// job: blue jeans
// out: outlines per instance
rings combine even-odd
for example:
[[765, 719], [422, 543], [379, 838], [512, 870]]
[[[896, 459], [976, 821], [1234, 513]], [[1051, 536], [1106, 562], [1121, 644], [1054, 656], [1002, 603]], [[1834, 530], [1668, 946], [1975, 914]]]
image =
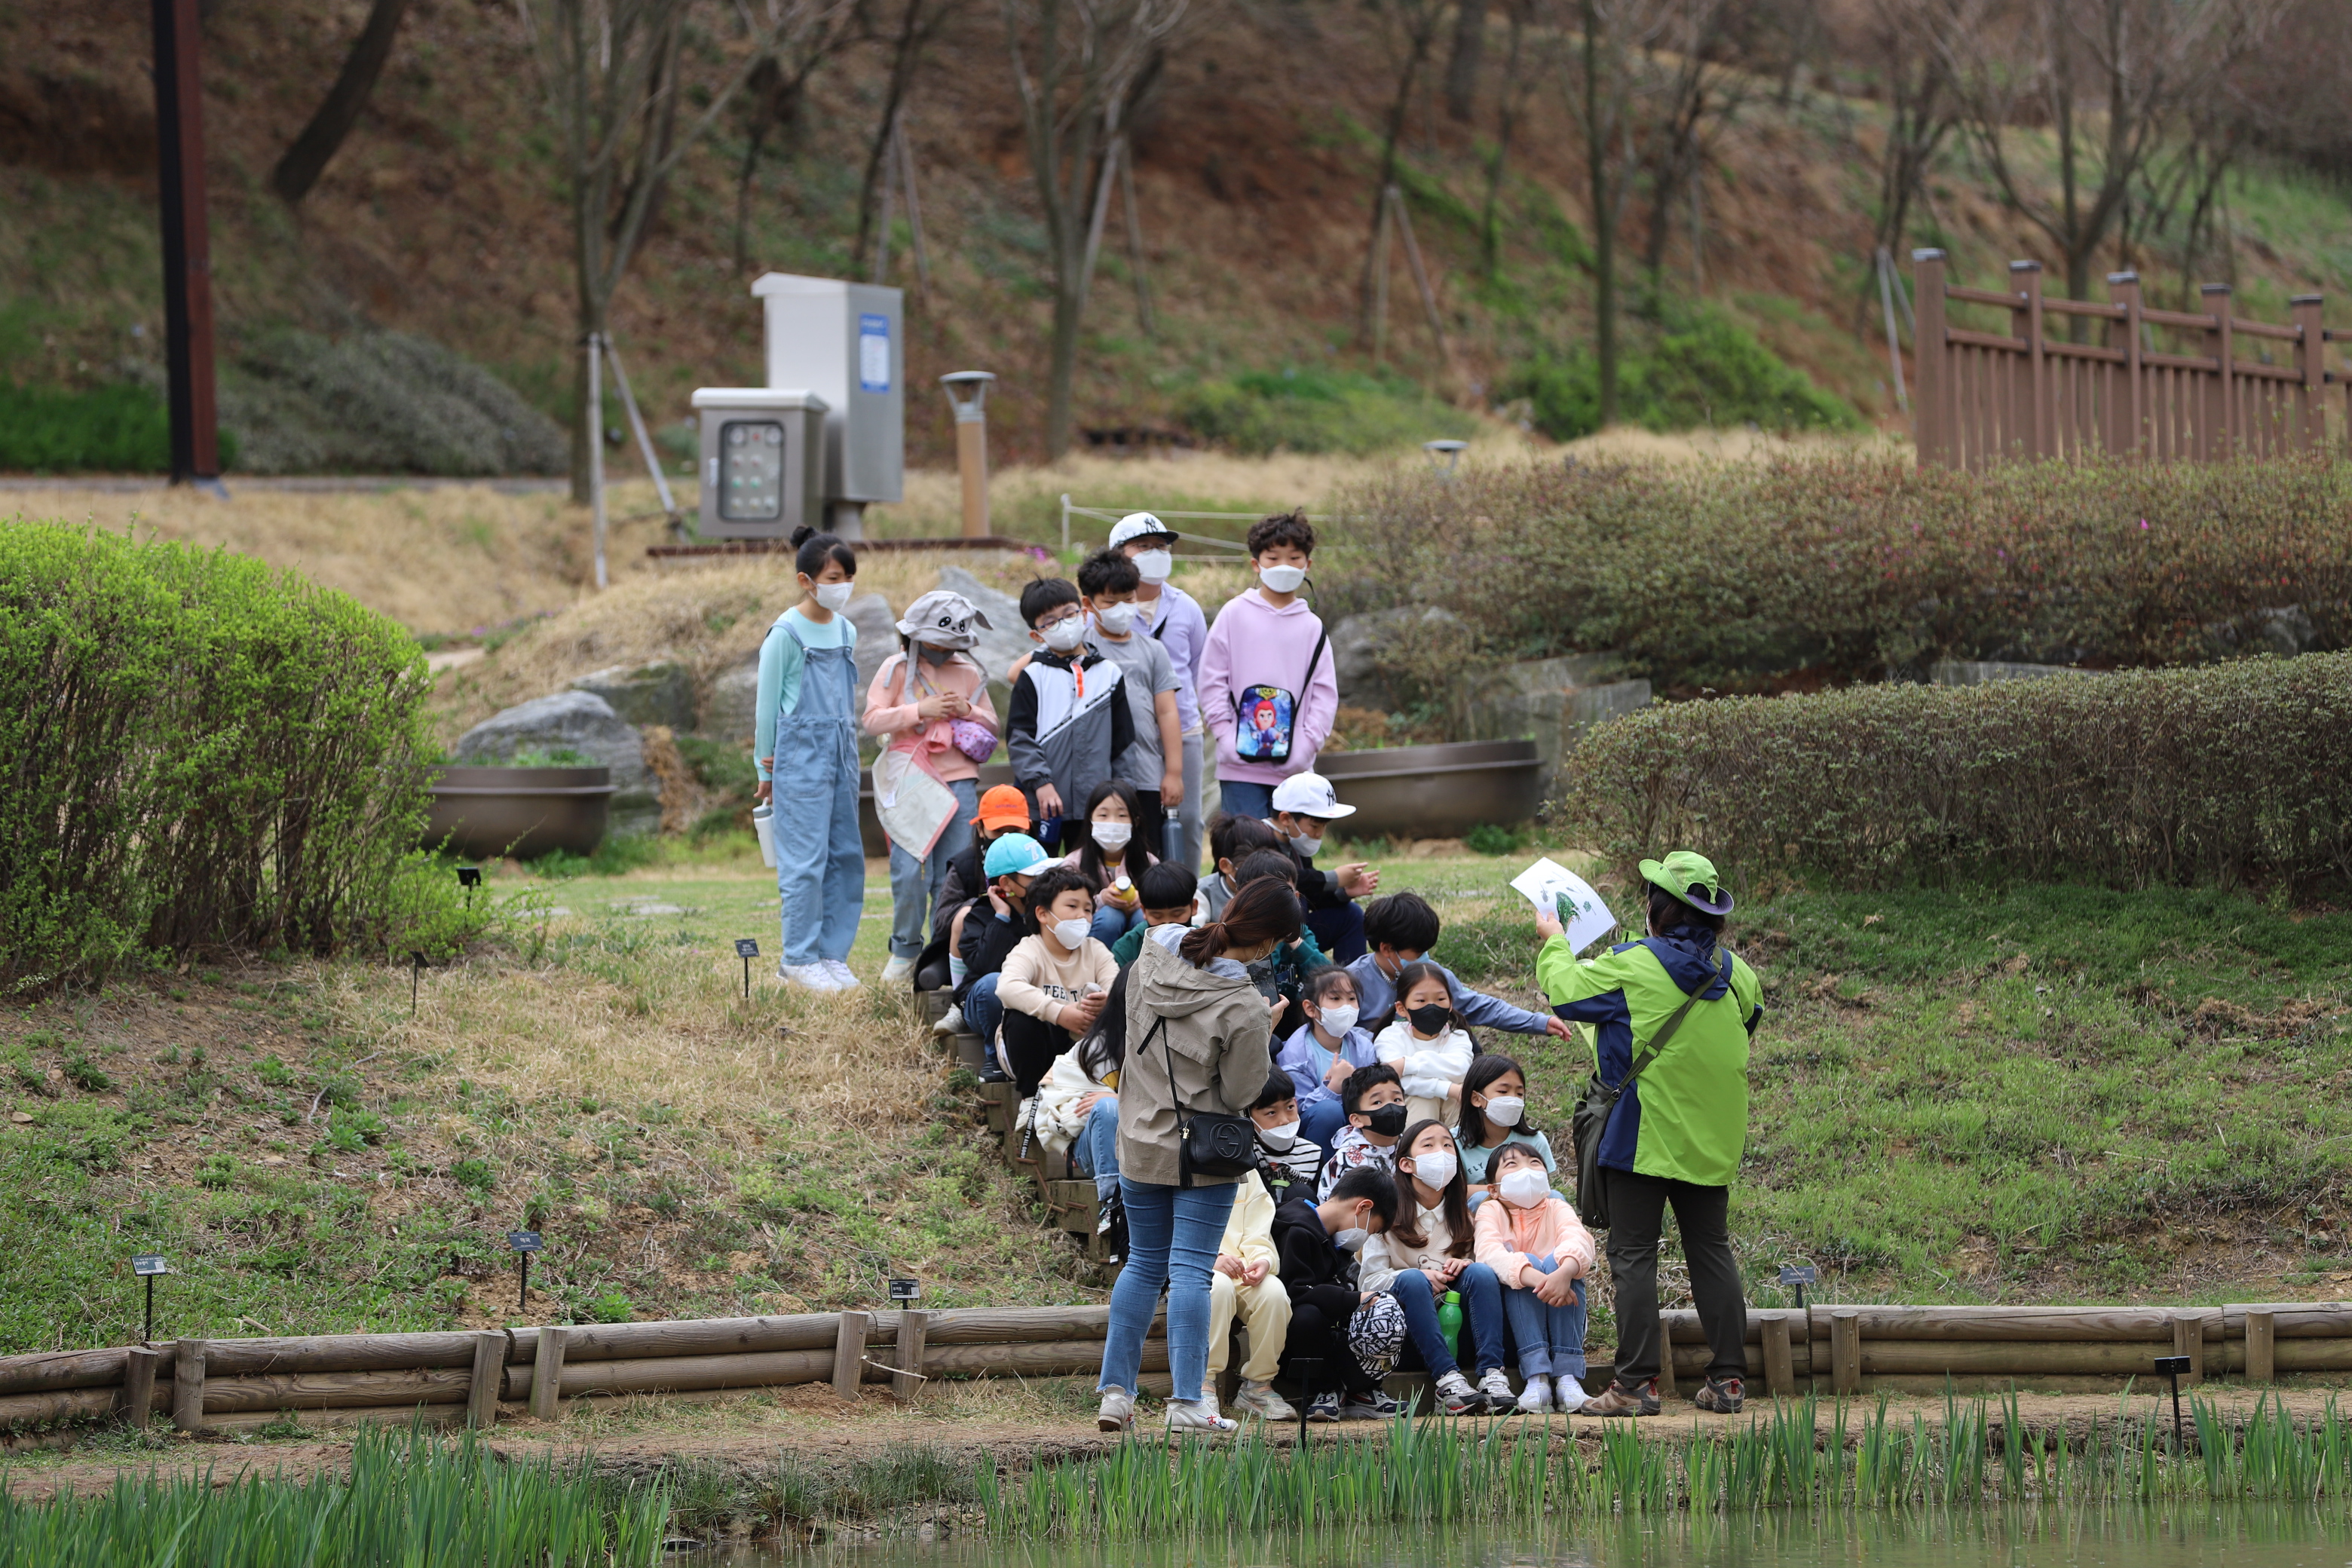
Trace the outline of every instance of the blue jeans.
[[[1532, 1289], [1510, 1287], [1501, 1289], [1503, 1306], [1517, 1351], [1522, 1377], [1569, 1375], [1582, 1379], [1587, 1367], [1583, 1349], [1587, 1321], [1584, 1279], [1576, 1280], [1572, 1305], [1554, 1307], [1539, 1300]], [[1552, 1259], [1543, 1258], [1531, 1260], [1540, 1272], [1552, 1272]]]
[[919, 859], [894, 843], [890, 848], [889, 869], [894, 917], [889, 950], [892, 956], [912, 960], [919, 954], [926, 943], [925, 922], [936, 910], [950, 859], [970, 847], [972, 837], [972, 819], [977, 810], [977, 785], [974, 780], [953, 780], [947, 784], [958, 803], [957, 812], [941, 831], [929, 854]]
[[1106, 1095], [1095, 1103], [1073, 1146], [1077, 1163], [1095, 1180], [1098, 1200], [1108, 1197], [1118, 1189], [1119, 1170], [1117, 1145], [1118, 1106], [1116, 1095]]
[[1272, 798], [1274, 786], [1252, 781], [1221, 779], [1219, 810], [1233, 816], [1250, 816], [1270, 821], [1273, 815]]
[[992, 1046], [1003, 1018], [1003, 1007], [996, 994], [1002, 973], [984, 975], [972, 982], [961, 1006], [968, 1030]]
[[1198, 1401], [1205, 1373], [1213, 1269], [1234, 1197], [1234, 1185], [1223, 1183], [1190, 1187], [1140, 1184], [1121, 1176], [1119, 1185], [1129, 1227], [1129, 1258], [1112, 1293], [1099, 1389], [1136, 1390], [1143, 1344], [1164, 1286], [1169, 1295], [1167, 1335], [1174, 1399]]
[[[1461, 1295], [1465, 1319], [1464, 1327], [1477, 1375], [1502, 1365], [1504, 1313], [1499, 1280], [1490, 1267], [1475, 1261], [1465, 1268], [1450, 1289]], [[1437, 1291], [1421, 1269], [1402, 1270], [1389, 1288], [1405, 1313], [1408, 1335], [1433, 1378], [1460, 1369], [1455, 1357], [1447, 1351], [1437, 1317]]]
[[1107, 906], [1097, 908], [1091, 920], [1091, 936], [1108, 947], [1115, 944], [1135, 926], [1145, 922], [1140, 910], [1128, 911]]
[[1322, 1150], [1324, 1157], [1328, 1162], [1333, 1142], [1347, 1122], [1343, 1102], [1336, 1096], [1302, 1109], [1300, 1135], [1308, 1139]]

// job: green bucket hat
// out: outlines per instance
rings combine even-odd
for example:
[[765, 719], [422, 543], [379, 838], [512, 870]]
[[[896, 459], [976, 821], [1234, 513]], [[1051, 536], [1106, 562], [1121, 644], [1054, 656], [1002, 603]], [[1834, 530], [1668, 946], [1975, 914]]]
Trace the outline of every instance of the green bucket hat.
[[1722, 889], [1720, 877], [1710, 860], [1690, 850], [1675, 850], [1662, 860], [1645, 859], [1638, 867], [1644, 879], [1696, 910], [1714, 916], [1727, 915], [1735, 907], [1731, 893]]

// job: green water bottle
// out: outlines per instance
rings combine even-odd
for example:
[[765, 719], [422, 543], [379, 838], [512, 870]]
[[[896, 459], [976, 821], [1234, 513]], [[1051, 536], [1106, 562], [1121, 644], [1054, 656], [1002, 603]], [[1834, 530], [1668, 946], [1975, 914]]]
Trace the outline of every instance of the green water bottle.
[[1437, 1313], [1438, 1323], [1449, 1354], [1459, 1360], [1459, 1338], [1464, 1318], [1459, 1291], [1448, 1290]]

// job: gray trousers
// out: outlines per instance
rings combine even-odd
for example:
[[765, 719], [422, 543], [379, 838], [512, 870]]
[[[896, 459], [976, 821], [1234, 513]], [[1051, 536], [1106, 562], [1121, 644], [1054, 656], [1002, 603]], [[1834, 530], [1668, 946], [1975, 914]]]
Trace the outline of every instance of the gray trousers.
[[1184, 866], [1197, 876], [1201, 872], [1203, 814], [1202, 799], [1203, 763], [1203, 731], [1196, 729], [1182, 735], [1181, 775], [1185, 795], [1178, 815], [1181, 851]]
[[1657, 1259], [1666, 1206], [1674, 1208], [1696, 1308], [1710, 1349], [1709, 1378], [1746, 1378], [1744, 1290], [1727, 1233], [1728, 1188], [1706, 1186], [1603, 1167], [1611, 1221], [1607, 1249], [1618, 1337], [1615, 1374], [1619, 1385], [1635, 1389], [1658, 1375], [1663, 1345], [1657, 1293]]

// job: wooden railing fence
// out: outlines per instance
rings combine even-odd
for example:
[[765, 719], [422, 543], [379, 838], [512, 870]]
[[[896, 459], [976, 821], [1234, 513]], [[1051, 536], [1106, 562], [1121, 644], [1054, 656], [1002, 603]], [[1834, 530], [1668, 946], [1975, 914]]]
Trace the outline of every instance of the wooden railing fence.
[[[1920, 462], [1976, 470], [1993, 461], [2105, 457], [2200, 462], [2341, 447], [2352, 422], [2330, 391], [2346, 384], [2326, 365], [2326, 345], [2352, 336], [2324, 327], [2322, 295], [2294, 296], [2288, 324], [2236, 317], [2227, 284], [2203, 286], [2204, 312], [2171, 311], [2145, 304], [2136, 272], [2110, 274], [2106, 303], [2045, 297], [2039, 262], [2011, 261], [2007, 290], [1959, 287], [1948, 281], [1945, 251], [1914, 251], [1916, 328], [1916, 432]], [[1952, 306], [1987, 307], [2008, 313], [2006, 333], [1952, 325]], [[2159, 352], [2159, 331], [2195, 352]]]

